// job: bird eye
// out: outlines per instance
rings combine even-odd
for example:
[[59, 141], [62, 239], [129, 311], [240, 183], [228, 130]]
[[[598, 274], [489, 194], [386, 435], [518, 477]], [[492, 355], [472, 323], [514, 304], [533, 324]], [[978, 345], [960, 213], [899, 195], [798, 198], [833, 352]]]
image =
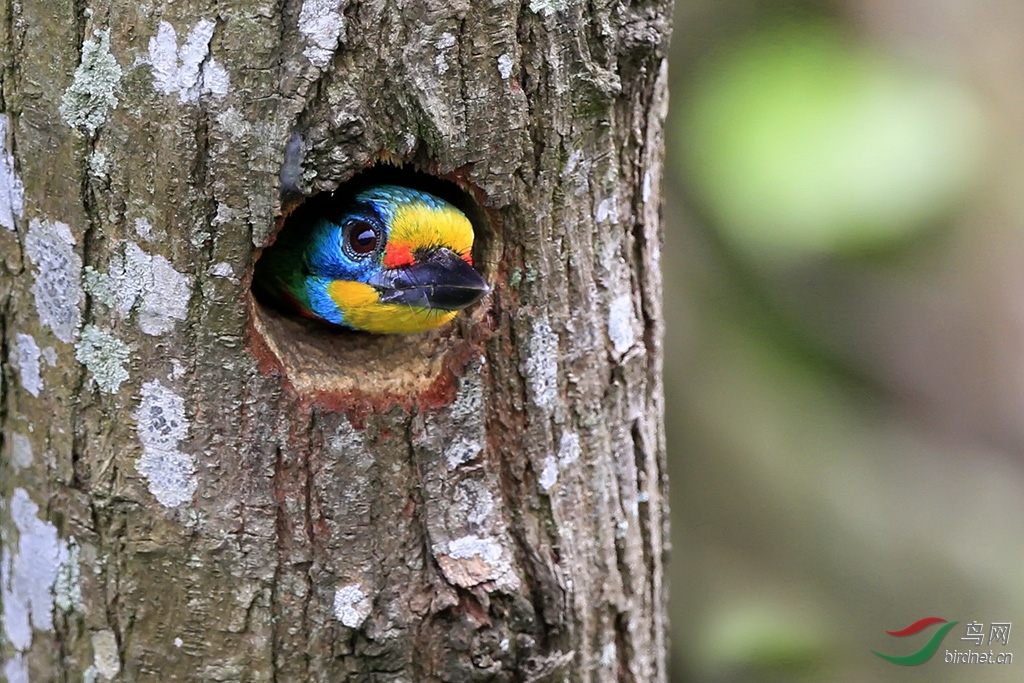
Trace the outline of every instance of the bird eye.
[[364, 221], [357, 221], [348, 226], [345, 239], [348, 249], [353, 257], [357, 258], [362, 257], [371, 253], [377, 248], [380, 238], [378, 231], [370, 224]]

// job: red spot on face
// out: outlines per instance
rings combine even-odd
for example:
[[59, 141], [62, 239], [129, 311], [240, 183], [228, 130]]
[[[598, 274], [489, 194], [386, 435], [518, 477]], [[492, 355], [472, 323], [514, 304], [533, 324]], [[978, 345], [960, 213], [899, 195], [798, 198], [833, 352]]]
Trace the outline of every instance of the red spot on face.
[[471, 253], [468, 252], [464, 254], [463, 253], [462, 257], [465, 262], [469, 265], [471, 266], [473, 265], [473, 261]]
[[390, 269], [413, 265], [415, 261], [410, 245], [402, 244], [389, 243], [385, 248], [383, 263], [385, 267]]

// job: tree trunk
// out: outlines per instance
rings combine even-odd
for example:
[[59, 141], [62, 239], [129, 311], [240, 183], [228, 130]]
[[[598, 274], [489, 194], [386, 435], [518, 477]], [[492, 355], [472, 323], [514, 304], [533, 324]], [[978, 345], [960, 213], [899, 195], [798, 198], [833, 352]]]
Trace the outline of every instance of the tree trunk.
[[[669, 2], [583, 4], [570, 0], [530, 0], [529, 4], [367, 0], [183, 0], [142, 4], [127, 0], [24, 0], [0, 3], [2, 98], [0, 109], [0, 329], [3, 391], [0, 505], [4, 675], [8, 681], [664, 681], [666, 507], [663, 433], [659, 196]], [[475, 221], [475, 260], [494, 291], [447, 329], [408, 338], [328, 333], [262, 308], [248, 293], [253, 263], [296, 198], [333, 189], [369, 167], [382, 178], [426, 182], [439, 177]]]

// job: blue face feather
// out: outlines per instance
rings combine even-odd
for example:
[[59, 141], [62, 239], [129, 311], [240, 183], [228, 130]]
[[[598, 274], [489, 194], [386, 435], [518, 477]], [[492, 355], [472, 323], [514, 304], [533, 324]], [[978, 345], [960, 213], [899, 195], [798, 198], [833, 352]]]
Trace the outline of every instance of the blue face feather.
[[384, 185], [364, 189], [348, 202], [335, 202], [334, 198], [310, 201], [289, 217], [276, 242], [264, 250], [256, 264], [252, 287], [263, 302], [334, 325], [376, 333], [415, 333], [429, 330], [451, 320], [459, 310], [479, 300], [489, 288], [472, 266], [473, 229], [466, 216], [446, 201], [428, 193], [400, 186]]

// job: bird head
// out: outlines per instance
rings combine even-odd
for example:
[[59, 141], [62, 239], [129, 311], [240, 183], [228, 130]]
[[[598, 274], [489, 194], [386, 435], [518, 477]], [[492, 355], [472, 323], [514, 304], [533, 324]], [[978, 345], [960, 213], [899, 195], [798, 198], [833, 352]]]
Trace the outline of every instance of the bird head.
[[433, 329], [453, 319], [458, 311], [478, 301], [489, 290], [484, 280], [472, 266], [473, 228], [466, 216], [453, 205], [429, 193], [398, 186], [384, 185], [365, 189], [348, 201], [311, 217], [312, 229], [297, 231], [277, 245], [268, 248], [257, 264], [256, 285], [274, 300], [285, 303], [303, 315], [356, 330], [378, 333], [413, 334]]

